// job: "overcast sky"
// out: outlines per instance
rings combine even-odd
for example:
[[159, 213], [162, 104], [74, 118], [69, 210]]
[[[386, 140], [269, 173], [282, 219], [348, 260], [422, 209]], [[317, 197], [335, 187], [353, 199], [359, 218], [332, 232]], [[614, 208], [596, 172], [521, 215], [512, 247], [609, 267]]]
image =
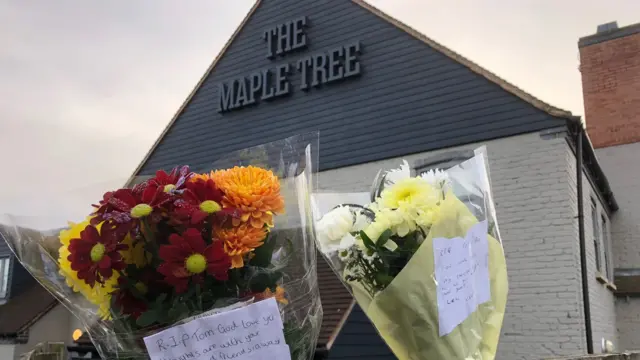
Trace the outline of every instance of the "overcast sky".
[[[0, 211], [26, 215], [50, 212], [65, 216], [94, 198], [92, 190], [107, 185], [120, 186], [131, 173], [253, 4], [253, 0], [120, 0], [98, 1], [68, 0], [0, 0], [0, 162], [3, 170], [0, 191]], [[616, 0], [608, 2], [597, 0], [462, 0], [442, 1], [420, 0], [369, 0], [376, 6], [547, 102], [578, 114], [583, 114], [577, 43], [579, 37], [594, 33], [598, 24], [617, 20], [620, 26], [640, 22], [640, 0]]]

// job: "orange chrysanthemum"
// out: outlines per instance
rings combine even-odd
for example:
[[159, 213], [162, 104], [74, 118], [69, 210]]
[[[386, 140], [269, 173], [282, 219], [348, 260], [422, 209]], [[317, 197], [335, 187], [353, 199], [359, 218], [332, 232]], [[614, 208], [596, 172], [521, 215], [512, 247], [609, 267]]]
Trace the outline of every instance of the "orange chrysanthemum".
[[252, 253], [254, 249], [260, 247], [263, 243], [267, 235], [267, 231], [264, 227], [260, 228], [255, 228], [247, 224], [243, 224], [237, 227], [227, 228], [219, 228], [215, 230], [215, 237], [223, 241], [224, 243], [224, 251], [230, 256], [232, 263], [232, 268], [239, 268], [244, 266], [244, 259], [245, 255]]
[[256, 294], [256, 299], [261, 300], [268, 299], [274, 297], [275, 297], [276, 301], [277, 301], [285, 305], [289, 303], [285, 296], [286, 293], [284, 288], [277, 286], [275, 292], [273, 292], [268, 288], [263, 292], [257, 295]]
[[226, 170], [213, 171], [208, 175], [198, 175], [193, 178], [212, 178], [216, 184], [225, 194], [223, 202], [224, 207], [235, 207], [241, 211], [241, 217], [232, 219], [234, 227], [243, 223], [248, 223], [255, 228], [261, 228], [265, 225], [273, 227], [273, 215], [283, 213], [285, 208], [283, 198], [280, 193], [280, 185], [278, 177], [270, 170], [252, 166], [236, 167]]
[[211, 174], [215, 173], [212, 170], [211, 173], [197, 174], [197, 173], [192, 176], [189, 180], [191, 182], [195, 182], [200, 179], [206, 181], [210, 179], [212, 179]]

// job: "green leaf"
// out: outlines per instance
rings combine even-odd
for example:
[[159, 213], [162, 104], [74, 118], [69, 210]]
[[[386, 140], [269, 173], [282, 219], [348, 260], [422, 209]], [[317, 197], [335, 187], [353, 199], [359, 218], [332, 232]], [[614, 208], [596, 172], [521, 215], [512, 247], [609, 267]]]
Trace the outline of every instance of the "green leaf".
[[272, 256], [276, 243], [276, 237], [273, 233], [269, 233], [263, 245], [257, 248], [254, 252], [255, 256], [251, 259], [250, 264], [251, 266], [262, 267], [267, 267], [271, 264]]
[[388, 241], [392, 234], [392, 230], [388, 229], [381, 234], [376, 243], [379, 246], [384, 246], [384, 244]]
[[249, 285], [250, 290], [253, 292], [262, 292], [268, 288], [273, 290], [276, 286], [278, 281], [283, 277], [283, 273], [279, 271], [274, 271], [272, 272], [264, 272], [257, 274], [251, 278]]
[[159, 317], [159, 313], [157, 311], [153, 310], [148, 310], [140, 315], [137, 320], [136, 322], [138, 326], [142, 327], [146, 327], [151, 325], [157, 321]]
[[176, 319], [177, 320], [180, 315], [180, 312], [178, 308], [176, 307], [172, 307], [172, 308], [168, 310], [167, 315], [169, 319], [168, 323], [169, 322], [175, 322], [174, 319]]
[[156, 306], [160, 306], [165, 300], [167, 296], [167, 294], [166, 293], [162, 293], [156, 298], [155, 303]]
[[372, 240], [368, 237], [364, 231], [360, 231], [360, 236], [362, 239], [364, 244], [368, 249], [372, 250], [376, 250], [376, 246]]
[[[187, 317], [190, 313], [189, 308], [185, 302], [177, 302], [174, 306], [167, 311], [167, 315], [168, 319], [167, 319], [166, 323], [173, 323], [183, 318]], [[202, 311], [198, 311], [199, 314]]]

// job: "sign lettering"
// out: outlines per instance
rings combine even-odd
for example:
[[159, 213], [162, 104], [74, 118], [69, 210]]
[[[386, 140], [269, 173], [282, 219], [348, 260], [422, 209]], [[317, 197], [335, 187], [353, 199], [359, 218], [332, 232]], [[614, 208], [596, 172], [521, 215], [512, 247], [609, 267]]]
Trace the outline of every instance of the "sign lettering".
[[[358, 41], [328, 50], [305, 56], [294, 63], [285, 63], [279, 64], [274, 67], [253, 72], [249, 75], [218, 84], [218, 112], [223, 113], [257, 104], [262, 101], [271, 101], [291, 94], [294, 88], [290, 80], [291, 74], [296, 70], [300, 75], [300, 82], [298, 88], [306, 92], [314, 88], [318, 88], [324, 85], [359, 76], [361, 72], [360, 58], [361, 50], [361, 43]], [[306, 31], [308, 24], [307, 17], [302, 17], [277, 25], [264, 31], [262, 35], [267, 47], [266, 57], [271, 60], [291, 54], [308, 48], [308, 37]]]

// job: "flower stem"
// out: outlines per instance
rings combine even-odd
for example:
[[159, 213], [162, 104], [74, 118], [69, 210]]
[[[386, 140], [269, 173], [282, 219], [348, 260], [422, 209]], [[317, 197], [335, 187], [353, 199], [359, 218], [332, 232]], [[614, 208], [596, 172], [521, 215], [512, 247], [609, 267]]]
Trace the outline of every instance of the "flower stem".
[[159, 259], [158, 247], [153, 234], [154, 234], [149, 225], [145, 219], [141, 219], [140, 222], [141, 228], [141, 232], [145, 241], [147, 250], [152, 253], [152, 257], [155, 259]]

